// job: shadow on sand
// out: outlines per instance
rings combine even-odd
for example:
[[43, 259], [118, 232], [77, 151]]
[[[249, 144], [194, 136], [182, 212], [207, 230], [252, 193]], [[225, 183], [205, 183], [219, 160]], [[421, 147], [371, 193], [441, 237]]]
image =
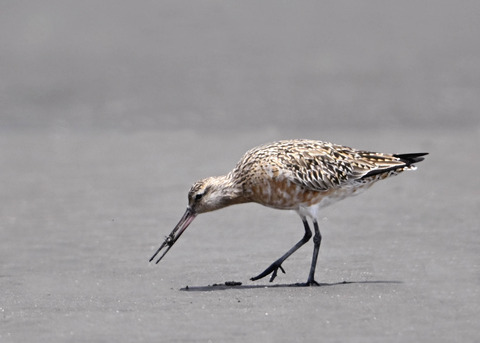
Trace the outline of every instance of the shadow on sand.
[[[180, 288], [180, 291], [196, 291], [201, 292], [214, 291], [218, 291], [232, 289], [253, 289], [276, 288], [306, 287], [312, 287], [307, 285], [304, 283], [285, 284], [261, 285], [243, 285], [239, 282], [235, 282], [226, 282], [222, 284], [216, 284], [204, 286], [187, 286], [183, 288]], [[353, 284], [399, 284], [404, 283], [401, 281], [341, 281], [343, 282], [331, 283], [320, 283], [319, 287], [335, 286]]]

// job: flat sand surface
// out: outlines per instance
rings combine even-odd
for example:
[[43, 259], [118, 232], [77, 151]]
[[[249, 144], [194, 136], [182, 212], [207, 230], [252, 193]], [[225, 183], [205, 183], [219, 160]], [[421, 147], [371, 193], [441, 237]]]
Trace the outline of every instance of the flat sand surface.
[[[480, 3], [476, 1], [321, 1], [238, 1], [172, 1], [150, 2], [107, 1], [39, 2], [3, 1], [0, 11], [0, 342], [436, 342], [480, 342], [480, 301], [480, 156], [480, 63]], [[294, 287], [307, 279], [313, 247], [310, 241], [283, 264], [286, 274], [280, 273], [272, 284], [266, 279], [250, 281], [303, 237], [303, 225], [296, 213], [245, 204], [198, 216], [160, 264], [147, 262], [186, 209], [187, 193], [194, 180], [229, 172], [245, 151], [261, 143], [290, 138], [320, 139], [357, 148], [396, 153], [430, 152], [418, 169], [378, 183], [363, 194], [323, 209], [319, 221], [323, 237], [316, 274], [321, 287]], [[233, 281], [242, 285], [224, 286]]]
[[[228, 171], [249, 144], [261, 134], [230, 134], [217, 144], [217, 138], [202, 138], [192, 132], [156, 133], [53, 136], [45, 135], [7, 135], [0, 138], [1, 166], [2, 192], [0, 258], [1, 307], [0, 312], [1, 337], [4, 342], [119, 341], [295, 341], [372, 341], [473, 342], [480, 337], [477, 329], [479, 298], [478, 178], [471, 178], [471, 171], [480, 168], [478, 160], [471, 159], [479, 132], [464, 132], [453, 135], [439, 134], [440, 138], [424, 138], [417, 132], [409, 145], [430, 151], [430, 156], [415, 170], [385, 181], [362, 194], [325, 209], [320, 220], [323, 238], [317, 270], [317, 280], [325, 284], [320, 287], [292, 287], [296, 283], [306, 281], [313, 246], [310, 242], [284, 263], [286, 274], [280, 273], [272, 284], [267, 280], [249, 281], [294, 244], [303, 234], [302, 223], [294, 212], [273, 210], [254, 204], [242, 205], [199, 216], [159, 265], [149, 264], [148, 259], [180, 218], [186, 205], [186, 192], [194, 179]], [[378, 144], [395, 145], [388, 140], [401, 141], [401, 133], [377, 136]], [[212, 286], [230, 281], [242, 282], [242, 286], [226, 287]], [[451, 143], [461, 139], [467, 148], [460, 151]], [[363, 138], [350, 132], [348, 140], [362, 142]]]

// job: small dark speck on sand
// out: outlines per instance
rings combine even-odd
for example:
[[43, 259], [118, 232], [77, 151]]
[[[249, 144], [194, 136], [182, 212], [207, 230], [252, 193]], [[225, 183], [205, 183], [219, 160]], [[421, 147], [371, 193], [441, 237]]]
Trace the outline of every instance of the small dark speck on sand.
[[240, 282], [232, 281], [228, 281], [223, 284], [216, 284], [216, 283], [212, 285], [212, 287], [225, 286], [239, 286], [243, 284]]
[[228, 281], [224, 283], [226, 284], [224, 285], [229, 286], [239, 286], [243, 284], [240, 282], [232, 281]]

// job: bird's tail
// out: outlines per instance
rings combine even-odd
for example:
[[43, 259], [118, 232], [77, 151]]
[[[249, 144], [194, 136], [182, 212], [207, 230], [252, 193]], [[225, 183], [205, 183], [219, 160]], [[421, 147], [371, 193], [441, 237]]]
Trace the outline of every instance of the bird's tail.
[[362, 176], [362, 179], [366, 179], [378, 175], [390, 176], [392, 173], [397, 174], [402, 171], [407, 170], [416, 170], [414, 163], [420, 162], [424, 160], [423, 156], [427, 155], [429, 153], [409, 153], [405, 154], [397, 154], [391, 155], [399, 160], [391, 161], [391, 163], [384, 163], [383, 161], [377, 165], [378, 166]]
[[420, 162], [424, 160], [424, 158], [422, 156], [428, 155], [428, 153], [408, 153], [406, 154], [394, 154], [393, 156], [398, 158], [403, 162], [405, 163], [407, 167], [411, 166], [414, 163]]

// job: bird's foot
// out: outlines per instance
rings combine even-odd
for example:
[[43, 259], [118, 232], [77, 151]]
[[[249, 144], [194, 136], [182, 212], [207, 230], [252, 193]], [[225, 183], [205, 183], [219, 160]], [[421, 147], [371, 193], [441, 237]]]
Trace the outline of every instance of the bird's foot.
[[309, 278], [305, 284], [305, 286], [320, 286], [320, 284], [316, 281], [314, 279], [310, 280]]
[[255, 281], [260, 279], [272, 273], [269, 282], [271, 282], [276, 278], [278, 270], [279, 268], [285, 275], [285, 271], [281, 265], [281, 262], [277, 262], [272, 263], [267, 269], [260, 274], [256, 276], [251, 278], [250, 280]]

